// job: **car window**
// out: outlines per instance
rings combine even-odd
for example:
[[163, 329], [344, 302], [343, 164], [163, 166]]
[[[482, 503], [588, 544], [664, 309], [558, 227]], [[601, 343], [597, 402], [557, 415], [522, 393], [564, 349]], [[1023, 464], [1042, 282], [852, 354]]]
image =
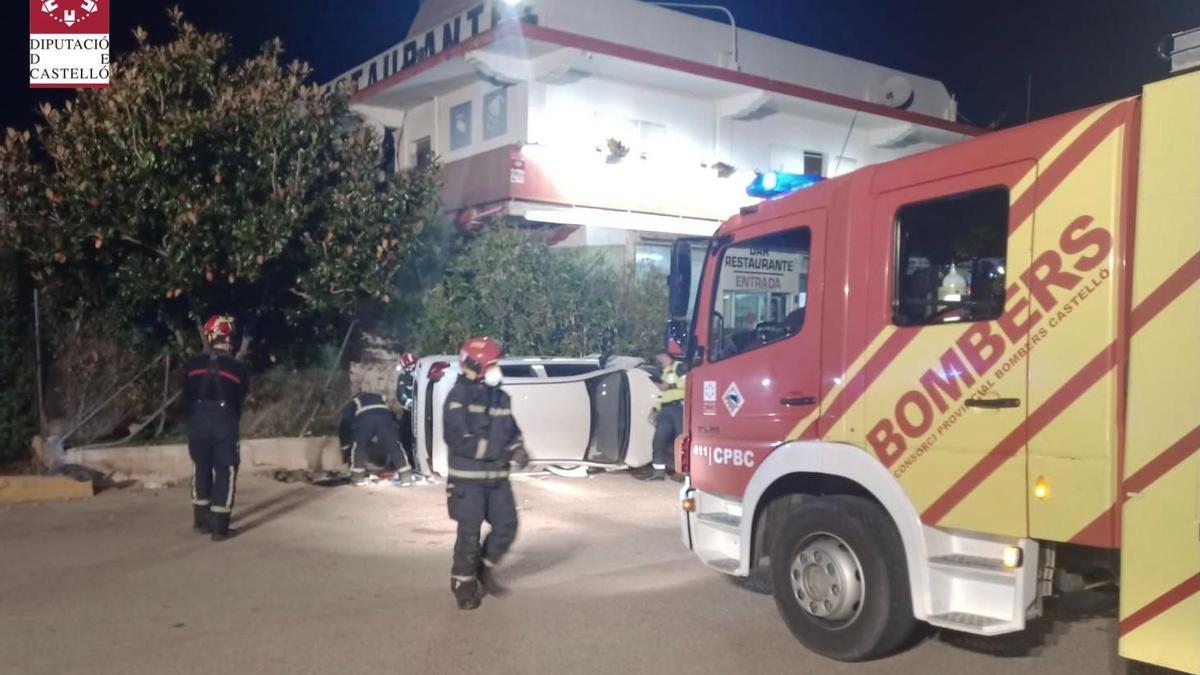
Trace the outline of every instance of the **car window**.
[[533, 378], [538, 377], [531, 365], [525, 365], [521, 364], [515, 365], [511, 364], [507, 365], [502, 364], [500, 367], [503, 376], [507, 378]]
[[594, 364], [578, 363], [548, 363], [543, 364], [547, 377], [568, 377], [586, 374], [598, 370], [598, 365]]

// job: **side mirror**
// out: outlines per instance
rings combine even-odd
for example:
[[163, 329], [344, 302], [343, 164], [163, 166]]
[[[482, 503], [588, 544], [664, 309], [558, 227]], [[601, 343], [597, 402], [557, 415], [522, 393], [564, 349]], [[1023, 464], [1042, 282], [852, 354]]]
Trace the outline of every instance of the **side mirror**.
[[671, 319], [667, 321], [665, 341], [667, 353], [674, 358], [683, 358], [687, 350], [689, 323], [686, 319]]
[[676, 240], [672, 247], [671, 266], [669, 280], [669, 313], [671, 318], [687, 316], [690, 310], [689, 303], [691, 292], [691, 260], [692, 242], [686, 239]]

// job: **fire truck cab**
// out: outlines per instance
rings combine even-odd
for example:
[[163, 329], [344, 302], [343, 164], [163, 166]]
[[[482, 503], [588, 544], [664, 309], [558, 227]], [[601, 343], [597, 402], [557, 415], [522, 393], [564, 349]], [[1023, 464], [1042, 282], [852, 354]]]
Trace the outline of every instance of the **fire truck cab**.
[[882, 657], [900, 648], [919, 622], [982, 636], [1016, 632], [1041, 613], [1044, 598], [1067, 586], [1066, 556], [1111, 560], [1109, 581], [1120, 586], [1120, 650], [1126, 657], [1200, 674], [1200, 456], [1200, 314], [1200, 71], [1149, 84], [1142, 95], [855, 171], [743, 209], [706, 241], [679, 241], [672, 259], [670, 333], [689, 369], [685, 421], [676, 464], [687, 476], [681, 495], [683, 541], [708, 567], [741, 577], [768, 566], [779, 611], [794, 635], [811, 650], [845, 662]]

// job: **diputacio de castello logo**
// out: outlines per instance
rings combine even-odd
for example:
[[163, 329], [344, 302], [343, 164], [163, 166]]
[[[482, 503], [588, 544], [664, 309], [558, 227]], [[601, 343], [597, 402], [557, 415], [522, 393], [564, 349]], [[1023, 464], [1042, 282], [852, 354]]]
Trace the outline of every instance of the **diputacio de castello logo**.
[[30, 16], [30, 86], [36, 88], [76, 88], [108, 86], [110, 75], [110, 57], [109, 0], [29, 0]]

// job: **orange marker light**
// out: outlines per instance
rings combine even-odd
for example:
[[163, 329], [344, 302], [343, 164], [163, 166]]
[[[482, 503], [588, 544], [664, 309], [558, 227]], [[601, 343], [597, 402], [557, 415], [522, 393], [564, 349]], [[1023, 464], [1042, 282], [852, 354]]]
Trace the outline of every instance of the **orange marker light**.
[[682, 499], [681, 507], [684, 512], [691, 513], [695, 511], [696, 504], [695, 503], [695, 499], [690, 497]]
[[1048, 482], [1044, 476], [1040, 476], [1035, 483], [1033, 492], [1035, 497], [1041, 500], [1047, 499], [1050, 495], [1050, 487]]

